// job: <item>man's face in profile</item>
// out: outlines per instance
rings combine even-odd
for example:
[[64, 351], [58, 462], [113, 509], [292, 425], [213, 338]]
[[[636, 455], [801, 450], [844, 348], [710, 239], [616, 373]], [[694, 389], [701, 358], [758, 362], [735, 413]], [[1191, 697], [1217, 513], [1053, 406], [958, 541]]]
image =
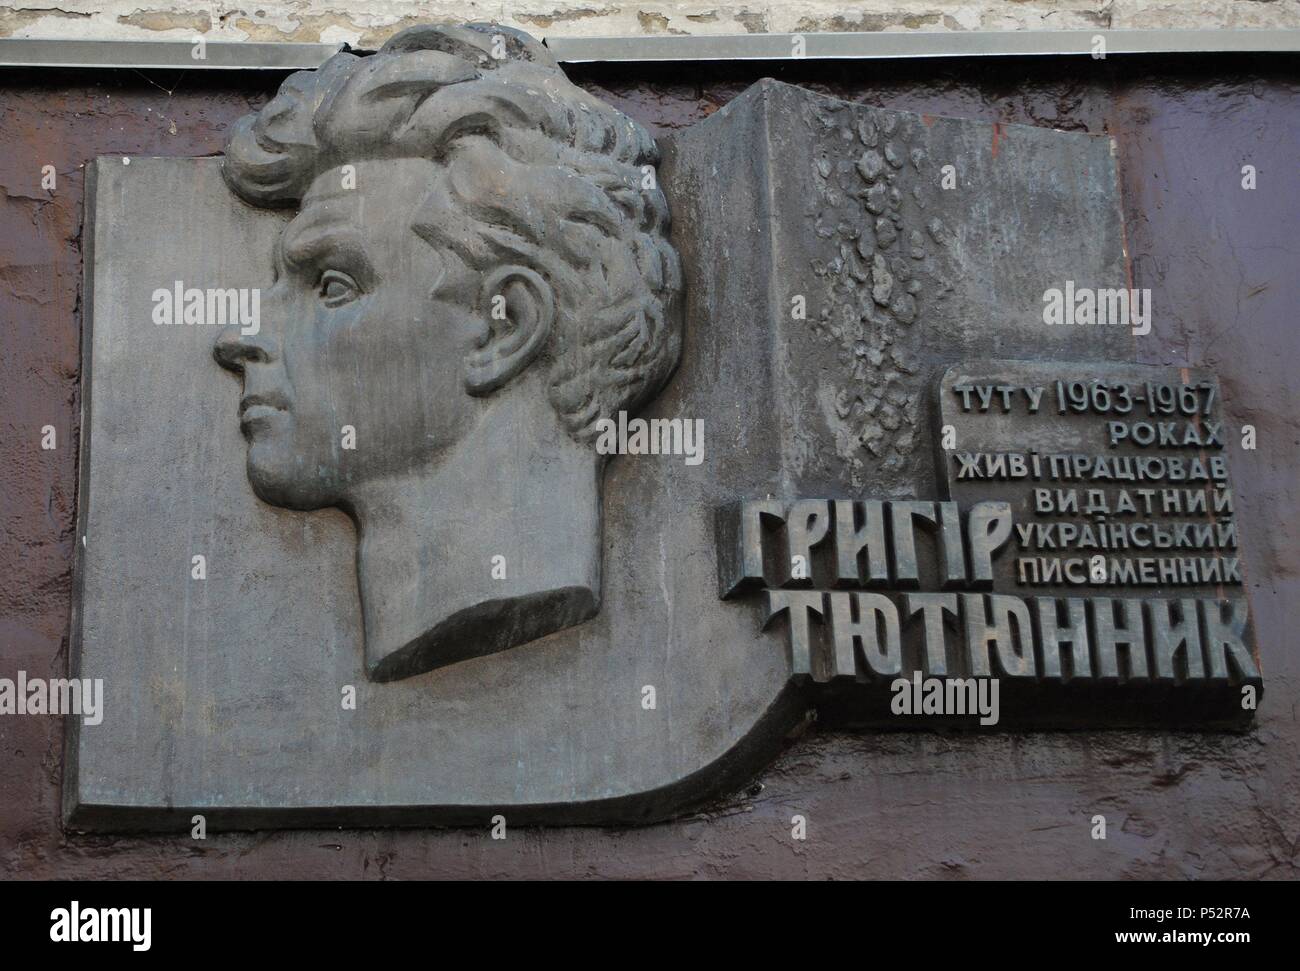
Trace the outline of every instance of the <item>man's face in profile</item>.
[[[257, 208], [297, 207], [274, 253], [274, 284], [261, 297], [258, 327], [223, 330], [214, 349], [217, 362], [243, 376], [239, 418], [248, 443], [247, 474], [256, 496], [271, 505], [307, 511], [337, 506], [356, 527], [356, 574], [368, 677], [391, 681], [525, 643], [596, 616], [601, 599], [602, 455], [593, 446], [601, 419], [643, 406], [669, 379], [681, 352], [681, 265], [669, 239], [666, 198], [644, 175], [659, 158], [650, 132], [572, 84], [540, 42], [504, 27], [431, 25], [409, 28], [367, 58], [340, 51], [316, 71], [292, 74], [265, 108], [236, 122], [227, 141], [222, 177], [236, 197]], [[489, 556], [493, 569], [464, 569]], [[492, 53], [505, 37], [508, 57]]]
[[[258, 496], [272, 504], [314, 510], [346, 500], [355, 486], [421, 466], [460, 439], [472, 423], [473, 403], [463, 388], [460, 364], [477, 334], [471, 307], [465, 305], [467, 269], [455, 254], [437, 251], [413, 232], [411, 222], [425, 190], [438, 175], [438, 165], [422, 158], [357, 162], [353, 188], [344, 188], [346, 174], [337, 167], [317, 176], [276, 247], [274, 286], [262, 296], [260, 332], [247, 336], [232, 326], [217, 339], [216, 356], [223, 365], [244, 374], [239, 421], [248, 446], [248, 475]], [[356, 450], [343, 449], [344, 426], [355, 428]]]

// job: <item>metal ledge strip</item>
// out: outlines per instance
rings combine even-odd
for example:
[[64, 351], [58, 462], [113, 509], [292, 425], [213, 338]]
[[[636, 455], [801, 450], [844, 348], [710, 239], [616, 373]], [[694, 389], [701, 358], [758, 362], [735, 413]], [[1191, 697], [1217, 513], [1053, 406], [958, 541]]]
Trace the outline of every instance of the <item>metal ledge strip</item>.
[[[664, 35], [629, 37], [546, 37], [545, 42], [561, 63], [618, 62], [826, 59], [867, 59], [1094, 55], [1097, 37], [1104, 38], [1106, 55], [1169, 53], [1245, 53], [1300, 52], [1300, 30], [1141, 30], [1119, 30], [896, 32], [712, 35]], [[201, 58], [197, 58], [193, 41], [80, 40], [0, 38], [0, 67], [222, 70], [290, 70], [316, 67], [345, 45], [335, 44], [207, 41]]]
[[80, 40], [0, 38], [0, 67], [135, 69], [161, 68], [191, 70], [291, 70], [317, 67], [342, 48], [341, 44], [243, 42], [205, 42], [202, 59], [195, 56], [195, 41]]
[[[1251, 53], [1300, 51], [1300, 30], [1140, 30], [1113, 30], [902, 32], [849, 32], [839, 33], [655, 36], [628, 38], [546, 38], [546, 44], [561, 62], [695, 60], [787, 60], [800, 56], [806, 59], [867, 59], [999, 56], [1093, 55], [1097, 37], [1103, 38], [1105, 55], [1157, 53]], [[801, 38], [803, 51], [796, 53]]]

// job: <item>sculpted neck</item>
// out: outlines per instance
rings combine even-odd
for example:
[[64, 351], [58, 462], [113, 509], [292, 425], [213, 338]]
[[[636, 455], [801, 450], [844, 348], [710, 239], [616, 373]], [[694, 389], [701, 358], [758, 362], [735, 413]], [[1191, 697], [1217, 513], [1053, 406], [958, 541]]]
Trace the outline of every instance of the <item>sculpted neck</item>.
[[470, 437], [440, 459], [437, 467], [370, 484], [351, 510], [359, 535], [357, 568], [364, 625], [367, 674], [375, 681], [394, 680], [524, 643], [595, 616], [600, 601], [600, 465], [592, 449], [574, 442], [559, 426], [548, 403], [526, 407], [498, 402]]

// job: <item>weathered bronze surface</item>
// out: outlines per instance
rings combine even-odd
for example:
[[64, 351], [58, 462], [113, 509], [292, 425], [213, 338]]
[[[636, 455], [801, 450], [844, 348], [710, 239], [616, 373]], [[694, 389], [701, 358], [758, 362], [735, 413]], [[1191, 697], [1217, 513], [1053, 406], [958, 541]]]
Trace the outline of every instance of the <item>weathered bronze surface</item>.
[[[788, 580], [808, 594], [769, 594], [765, 607], [713, 599], [715, 510], [757, 494], [829, 496], [789, 511], [790, 547], [815, 560], [836, 509], [862, 495], [890, 496], [890, 586], [901, 591], [986, 588], [1012, 522], [1003, 503], [935, 504], [937, 438], [927, 419], [936, 368], [983, 353], [1116, 360], [1130, 351], [1128, 328], [1044, 327], [1041, 293], [1074, 276], [1117, 287], [1124, 280], [1116, 168], [1109, 139], [883, 112], [766, 81], [667, 145], [664, 165], [645, 130], [572, 86], [531, 39], [485, 27], [408, 30], [372, 59], [342, 54], [314, 74], [293, 75], [266, 108], [235, 126], [224, 159], [100, 159], [92, 189], [92, 399], [78, 656], [83, 676], [105, 677], [109, 715], [103, 730], [78, 729], [67, 813], [77, 827], [169, 826], [204, 810], [216, 825], [467, 822], [496, 807], [523, 821], [645, 820], [681, 810], [758, 768], [799, 720], [813, 683], [836, 683], [825, 710], [852, 723], [888, 723], [887, 679], [914, 671], [1039, 679], [1032, 646], [1016, 646], [1000, 594], [962, 593], [967, 648], [942, 661], [943, 644], [916, 646], [937, 615], [909, 602], [906, 633], [882, 600], [820, 593], [822, 570]], [[1114, 716], [1085, 698], [1054, 718], [1016, 696], [1009, 724], [1092, 724]], [[201, 313], [216, 289], [261, 294], [257, 313], [227, 318], [214, 344]], [[130, 216], [185, 191], [201, 215], [202, 237], [151, 214], [148, 234]], [[218, 363], [242, 376], [239, 429], [198, 416], [235, 412], [231, 384], [203, 355], [212, 346]], [[800, 635], [797, 609], [831, 621], [831, 656]], [[128, 383], [129, 347], [149, 340], [154, 367]], [[149, 497], [140, 469], [170, 467], [169, 489]], [[186, 401], [164, 429], [149, 419], [150, 401]], [[110, 596], [121, 563], [136, 576], [131, 598]], [[616, 425], [620, 457], [607, 463], [600, 432]], [[940, 532], [904, 542], [907, 524], [927, 518]], [[884, 645], [870, 643], [871, 606], [887, 629]], [[633, 445], [638, 410], [655, 448]], [[931, 587], [932, 547], [949, 572]], [[688, 455], [676, 430], [704, 431]], [[789, 647], [767, 620], [790, 618]], [[970, 577], [958, 537], [969, 522]], [[204, 577], [187, 568], [196, 553], [211, 567]], [[842, 552], [837, 584], [854, 584]], [[875, 658], [857, 667], [855, 643]]]

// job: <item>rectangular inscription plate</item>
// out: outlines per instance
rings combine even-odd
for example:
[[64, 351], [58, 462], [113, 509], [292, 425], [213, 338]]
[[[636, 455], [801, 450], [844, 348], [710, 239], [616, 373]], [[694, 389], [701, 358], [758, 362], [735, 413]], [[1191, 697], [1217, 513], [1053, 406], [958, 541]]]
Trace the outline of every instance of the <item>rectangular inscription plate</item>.
[[819, 712], [850, 723], [903, 725], [942, 711], [892, 704], [886, 717], [886, 689], [906, 701], [908, 684], [937, 683], [1001, 692], [1001, 714], [980, 722], [1043, 726], [1171, 724], [1238, 726], [1249, 723], [1263, 686], [1243, 581], [1218, 382], [1199, 370], [1098, 362], [976, 361], [947, 368], [937, 379], [935, 453], [939, 498], [773, 498], [744, 500], [718, 510], [719, 594], [724, 600], [759, 593], [766, 625], [783, 627], [793, 678], [819, 696]]
[[940, 495], [965, 507], [979, 500], [1008, 501], [1015, 522], [1007, 550], [995, 562], [994, 588], [1024, 598], [1055, 597], [1061, 627], [1084, 614], [1095, 637], [1096, 624], [1116, 633], [1121, 649], [1092, 674], [1136, 683], [1149, 680], [1193, 689], [1205, 682], [1260, 683], [1250, 625], [1228, 462], [1230, 451], [1216, 378], [1200, 369], [1100, 363], [981, 361], [948, 368], [938, 385]]

